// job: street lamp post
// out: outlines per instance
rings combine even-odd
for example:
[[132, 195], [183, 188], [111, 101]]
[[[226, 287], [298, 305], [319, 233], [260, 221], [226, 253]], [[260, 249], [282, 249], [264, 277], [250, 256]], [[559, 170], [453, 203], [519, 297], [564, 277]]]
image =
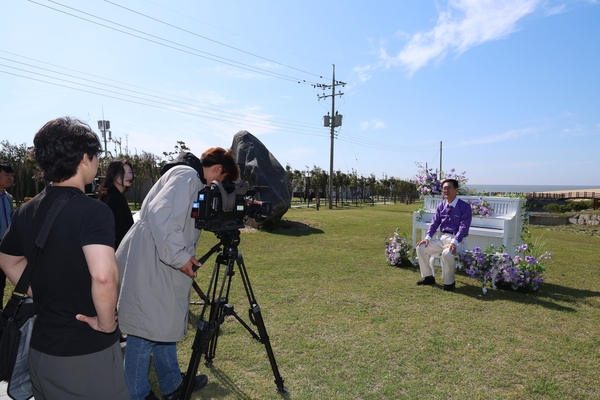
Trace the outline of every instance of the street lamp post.
[[308, 204], [309, 198], [309, 192], [310, 174], [308, 169], [308, 165], [305, 174], [305, 201], [307, 201], [307, 206], [309, 206], [309, 202]]

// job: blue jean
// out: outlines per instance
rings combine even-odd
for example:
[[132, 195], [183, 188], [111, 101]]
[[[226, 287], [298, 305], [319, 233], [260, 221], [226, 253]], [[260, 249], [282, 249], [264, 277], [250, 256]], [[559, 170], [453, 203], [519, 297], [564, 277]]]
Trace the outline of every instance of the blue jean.
[[128, 335], [125, 351], [124, 364], [126, 384], [132, 400], [143, 400], [150, 392], [149, 374], [150, 360], [152, 355], [161, 391], [164, 394], [169, 394], [176, 390], [182, 381], [182, 377], [180, 368], [177, 359], [175, 342], [156, 342], [144, 339], [136, 336]]

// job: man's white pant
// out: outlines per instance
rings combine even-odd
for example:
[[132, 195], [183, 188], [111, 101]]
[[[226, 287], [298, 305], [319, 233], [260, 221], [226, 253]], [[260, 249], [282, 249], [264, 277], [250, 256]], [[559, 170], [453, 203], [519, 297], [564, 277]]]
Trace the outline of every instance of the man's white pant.
[[[423, 244], [417, 246], [416, 250], [418, 258], [421, 275], [423, 278], [429, 276], [435, 277], [434, 265], [430, 265], [430, 257], [441, 253], [443, 280], [443, 284], [449, 285], [455, 282], [455, 277], [456, 261], [455, 256], [449, 248], [443, 248], [447, 245], [451, 244], [454, 237], [452, 234], [438, 233], [430, 240], [427, 247]], [[462, 239], [464, 240], [456, 246], [457, 254], [466, 250], [467, 246], [466, 239]]]

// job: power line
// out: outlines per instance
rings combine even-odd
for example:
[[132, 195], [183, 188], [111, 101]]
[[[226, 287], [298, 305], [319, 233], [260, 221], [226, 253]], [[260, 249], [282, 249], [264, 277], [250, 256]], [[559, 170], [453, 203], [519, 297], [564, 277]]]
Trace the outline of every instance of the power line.
[[158, 19], [134, 10], [115, 3], [108, 0], [104, 0], [105, 2], [152, 20], [176, 29], [190, 34], [234, 50], [259, 58], [263, 60], [271, 62], [284, 67], [288, 68], [314, 76], [322, 79], [323, 76], [299, 69], [255, 54], [221, 42], [207, 37], [177, 26]]
[[[27, 64], [1, 57], [2, 59], [25, 65], [58, 74], [100, 85], [103, 87], [93, 86], [47, 75], [30, 71], [23, 69], [14, 67], [4, 64], [0, 64], [2, 66], [52, 79], [53, 79], [104, 91], [126, 96], [131, 98], [151, 101], [163, 105], [173, 105], [184, 109], [195, 110], [200, 107], [198, 105], [187, 101], [181, 101], [173, 100], [163, 96], [154, 96], [151, 98], [136, 96], [129, 93], [134, 93], [143, 96], [151, 96], [146, 93], [139, 91], [124, 88], [100, 82], [78, 77], [73, 75], [65, 74], [56, 71]], [[213, 107], [209, 107], [203, 106], [199, 112], [210, 114], [211, 111], [220, 114], [230, 115], [235, 118], [240, 118], [240, 115], [229, 111], [220, 110]], [[287, 126], [308, 127], [308, 125], [295, 122], [283, 121]], [[127, 90], [126, 94], [105, 88], [107, 87], [113, 88], [119, 90]], [[257, 119], [250, 116], [244, 115], [241, 118], [248, 119]], [[316, 132], [321, 130], [316, 127], [312, 128]], [[163, 100], [170, 103], [157, 100], [156, 99]]]
[[220, 26], [213, 25], [206, 22], [193, 17], [187, 14], [182, 13], [172, 9], [156, 3], [150, 0], [145, 0], [146, 2], [174, 13], [184, 17], [209, 26], [212, 28], [220, 30], [227, 33], [264, 46], [302, 58], [325, 64], [330, 65], [330, 63], [312, 58], [305, 55], [298, 54], [290, 51], [286, 49], [282, 49], [244, 36], [224, 29]]
[[[181, 103], [196, 107], [203, 105], [202, 108], [225, 114], [239, 115], [236, 113], [217, 109], [215, 106], [209, 103], [202, 102], [185, 97], [177, 96], [136, 85], [131, 84], [95, 75], [39, 60], [4, 51], [0, 49], [0, 52], [9, 54], [39, 63], [79, 74], [93, 77], [98, 79], [117, 83], [129, 87], [136, 88], [131, 89], [118, 86], [111, 84], [84, 78], [71, 74], [61, 72], [47, 68], [40, 67], [35, 65], [0, 56], [0, 59], [6, 60], [15, 63], [38, 69], [89, 82], [122, 90], [127, 91], [124, 95], [128, 95], [129, 92], [150, 96], [150, 94], [134, 89], [140, 89], [146, 92], [158, 94], [154, 97], [168, 101]], [[279, 121], [288, 125], [303, 127], [319, 132], [321, 131], [319, 126], [285, 119], [273, 118], [272, 121]], [[19, 69], [6, 65], [3, 66], [10, 68]], [[28, 71], [28, 73], [37, 74], [36, 72]], [[76, 82], [70, 81], [70, 83], [77, 84]]]
[[[181, 107], [168, 107], [160, 103], [150, 99], [138, 98], [131, 96], [133, 99], [124, 98], [119, 96], [128, 96], [127, 94], [115, 92], [108, 94], [101, 88], [92, 87], [88, 85], [83, 85], [85, 88], [87, 86], [93, 89], [101, 90], [103, 92], [98, 92], [88, 89], [69, 86], [66, 84], [59, 83], [0, 70], [1, 73], [62, 87], [83, 92], [119, 100], [163, 110], [175, 112], [210, 119], [229, 122], [244, 122], [244, 124], [249, 126], [305, 135], [325, 137], [321, 134], [314, 134], [304, 131], [287, 128], [272, 124], [267, 125], [254, 122], [248, 122], [246, 116], [228, 118], [213, 115], [189, 108]], [[51, 79], [58, 79], [72, 84], [81, 85], [81, 84], [51, 77]], [[158, 104], [150, 104], [153, 102]]]
[[[148, 37], [142, 36], [113, 27], [52, 7], [39, 3], [33, 0], [27, 0], [35, 4], [96, 25], [109, 29], [168, 48], [199, 57], [218, 62], [223, 64], [280, 79], [303, 84], [315, 84], [315, 82], [307, 82], [305, 79], [297, 78], [245, 64], [236, 62], [232, 60], [216, 55], [188, 46], [139, 30], [99, 17], [90, 14], [80, 10], [52, 1], [52, 2], [61, 6], [115, 25], [148, 36]], [[163, 43], [157, 40], [161, 40], [167, 43]], [[175, 47], [180, 46], [181, 48]]]
[[[3, 73], [27, 79], [96, 95], [163, 110], [227, 122], [243, 123], [253, 127], [297, 134], [326, 138], [328, 134], [322, 133], [323, 128], [295, 121], [274, 118], [267, 121], [254, 117], [211, 107], [203, 107], [195, 103], [191, 103], [189, 99], [180, 97], [183, 101], [174, 100], [166, 97], [171, 95], [140, 87], [143, 90], [161, 94], [163, 96], [156, 96], [142, 92], [83, 78], [70, 74], [66, 74], [46, 68], [43, 68], [2, 57], [2, 59], [86, 82], [93, 83], [89, 84], [31, 71], [0, 63], [3, 67], [33, 75], [38, 78], [16, 73], [8, 72], [0, 70]], [[390, 144], [389, 142], [380, 142], [355, 135], [344, 129], [344, 134], [335, 136], [340, 140], [354, 145], [393, 152], [427, 152], [438, 149], [430, 146], [411, 147]], [[106, 89], [105, 85], [114, 89]]]
[[[319, 132], [322, 128], [298, 122], [293, 122], [272, 118], [266, 121], [261, 118], [218, 109], [213, 106], [203, 106], [198, 102], [190, 102], [190, 99], [181, 97], [177, 100], [175, 96], [150, 89], [100, 77], [101, 80], [115, 82], [158, 95], [153, 95], [136, 90], [127, 89], [100, 81], [87, 79], [27, 64], [21, 63], [32, 68], [37, 68], [73, 79], [87, 81], [91, 85], [67, 79], [54, 77], [5, 65], [8, 68], [34, 75], [34, 77], [27, 76], [17, 73], [0, 71], [7, 74], [92, 94], [173, 112], [183, 113], [200, 117], [231, 122], [243, 122], [251, 126], [280, 131], [320, 137], [327, 137]], [[30, 0], [30, 2], [90, 23], [163, 46], [236, 67], [269, 76], [297, 82], [298, 78], [276, 73], [256, 67], [245, 65], [249, 68], [244, 68], [239, 65], [226, 62], [232, 60], [209, 53], [138, 30], [109, 20], [94, 16], [83, 11], [67, 6], [55, 1], [48, 0], [52, 3], [150, 37], [157, 38], [154, 40], [119, 29]], [[380, 142], [361, 137], [345, 131], [346, 135], [338, 138], [349, 143], [372, 148], [395, 152], [432, 151], [429, 147], [409, 147]], [[307, 74], [312, 73], [283, 64], [191, 32], [130, 9], [118, 5], [110, 1], [106, 0], [107, 3], [123, 8], [172, 27], [242, 52]], [[210, 55], [215, 58], [204, 56], [193, 52], [198, 52]], [[174, 46], [186, 48], [195, 51], [191, 52]], [[159, 42], [158, 40], [171, 43], [175, 46]], [[9, 61], [19, 63], [19, 61], [2, 58]], [[108, 89], [104, 86], [110, 87], [115, 90]]]

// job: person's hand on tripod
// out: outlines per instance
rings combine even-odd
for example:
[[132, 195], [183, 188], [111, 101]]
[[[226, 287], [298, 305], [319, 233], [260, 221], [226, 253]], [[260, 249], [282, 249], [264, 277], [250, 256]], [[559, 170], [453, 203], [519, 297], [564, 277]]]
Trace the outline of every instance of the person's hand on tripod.
[[189, 261], [182, 267], [178, 270], [185, 274], [193, 278], [196, 276], [196, 273], [192, 266], [200, 267], [202, 264], [197, 260], [193, 257], [191, 257]]

